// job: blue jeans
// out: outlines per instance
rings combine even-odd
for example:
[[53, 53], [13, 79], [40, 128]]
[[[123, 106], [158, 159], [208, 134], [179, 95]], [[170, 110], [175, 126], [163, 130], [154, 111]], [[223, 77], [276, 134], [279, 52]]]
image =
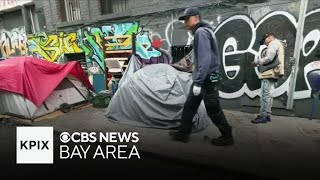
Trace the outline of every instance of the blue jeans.
[[260, 108], [260, 116], [266, 118], [264, 117], [270, 116], [272, 112], [271, 110], [273, 102], [273, 99], [272, 94], [275, 87], [275, 81], [273, 80], [266, 79], [262, 79], [261, 84], [261, 89]]

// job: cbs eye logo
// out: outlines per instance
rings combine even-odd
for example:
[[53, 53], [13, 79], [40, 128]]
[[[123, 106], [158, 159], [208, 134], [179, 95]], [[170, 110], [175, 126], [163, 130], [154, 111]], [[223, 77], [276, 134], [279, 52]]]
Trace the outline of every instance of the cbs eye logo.
[[71, 137], [69, 133], [67, 132], [62, 132], [60, 135], [60, 141], [63, 143], [68, 143], [70, 141]]
[[75, 143], [85, 143], [89, 142], [93, 143], [97, 141], [96, 133], [94, 132], [89, 132], [91, 133], [85, 132], [74, 132], [70, 134], [71, 133], [66, 132], [62, 132], [60, 135], [60, 140], [62, 143], [66, 143], [70, 142]]

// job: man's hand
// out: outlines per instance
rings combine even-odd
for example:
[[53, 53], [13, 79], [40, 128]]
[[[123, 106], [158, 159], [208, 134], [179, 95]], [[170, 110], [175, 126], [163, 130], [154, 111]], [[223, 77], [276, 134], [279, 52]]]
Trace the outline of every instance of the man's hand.
[[196, 86], [195, 84], [193, 87], [193, 92], [194, 96], [198, 96], [201, 92], [201, 87]]

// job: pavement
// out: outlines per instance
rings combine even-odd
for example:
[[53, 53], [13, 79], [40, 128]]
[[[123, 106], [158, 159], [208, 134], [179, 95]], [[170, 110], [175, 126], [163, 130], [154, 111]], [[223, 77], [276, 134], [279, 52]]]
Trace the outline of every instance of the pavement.
[[169, 130], [148, 128], [135, 127], [114, 123], [106, 119], [104, 115], [105, 109], [94, 108], [88, 105], [87, 107], [76, 109], [68, 113], [49, 119], [43, 119], [40, 121], [28, 122], [29, 125], [40, 126], [53, 126], [56, 132], [77, 132], [81, 131], [90, 132], [139, 132], [139, 140], [136, 146], [140, 151], [153, 153], [160, 156], [186, 161], [201, 165], [208, 167], [220, 167], [238, 172], [242, 172], [268, 178], [281, 179], [304, 179], [315, 178], [320, 179], [320, 120], [316, 119], [310, 120], [305, 118], [278, 116], [272, 116], [272, 121], [265, 124], [253, 124], [249, 121], [257, 116], [253, 114], [231, 110], [224, 110], [227, 118], [234, 131], [235, 146], [217, 147], [204, 140], [204, 136], [216, 137], [220, 135], [216, 127], [212, 125], [200, 132], [192, 134], [190, 143], [184, 143], [171, 141], [168, 134]]

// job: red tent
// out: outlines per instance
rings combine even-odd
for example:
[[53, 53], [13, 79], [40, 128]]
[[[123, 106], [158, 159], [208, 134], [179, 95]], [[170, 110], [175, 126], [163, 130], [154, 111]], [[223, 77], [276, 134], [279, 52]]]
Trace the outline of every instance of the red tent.
[[31, 57], [17, 57], [15, 58], [11, 58], [6, 60], [0, 61], [0, 90], [3, 90], [20, 94], [32, 102], [37, 106], [40, 106], [63, 80], [65, 78], [70, 75], [74, 77], [84, 84], [88, 88], [93, 91], [93, 87], [89, 81], [81, 66], [78, 62], [74, 61], [68, 63], [63, 65], [59, 64], [52, 63], [44, 60]]

